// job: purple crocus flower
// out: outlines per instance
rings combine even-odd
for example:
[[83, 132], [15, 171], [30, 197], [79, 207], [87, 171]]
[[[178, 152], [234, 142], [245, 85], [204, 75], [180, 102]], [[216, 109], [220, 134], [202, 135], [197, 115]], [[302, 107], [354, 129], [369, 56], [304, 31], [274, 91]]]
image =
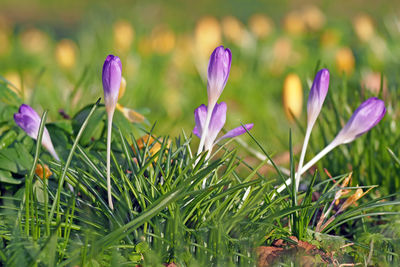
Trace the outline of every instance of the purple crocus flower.
[[309, 140], [313, 127], [318, 117], [327, 94], [329, 85], [329, 79], [330, 77], [328, 69], [321, 69], [316, 75], [311, 88], [309, 95], [307, 106], [307, 125], [306, 132], [301, 153], [297, 172], [295, 177], [296, 183], [296, 190], [298, 189], [301, 176], [301, 170], [303, 166], [305, 156]]
[[[41, 117], [40, 117], [35, 110], [28, 105], [22, 104], [18, 111], [19, 112], [14, 114], [14, 119], [17, 125], [29, 135], [33, 139], [37, 140], [40, 125], [41, 121]], [[42, 144], [57, 161], [59, 161], [59, 158], [55, 150], [48, 131], [45, 126], [42, 138]]]
[[102, 78], [103, 87], [104, 91], [105, 105], [108, 113], [113, 112], [115, 108], [118, 99], [118, 95], [121, 82], [122, 72], [122, 65], [119, 57], [112, 55], [108, 55], [103, 65]]
[[232, 57], [230, 49], [220, 46], [215, 49], [211, 55], [208, 68], [208, 82], [207, 86], [208, 98], [208, 104], [211, 108], [215, 103], [216, 104], [227, 82], [229, 76], [231, 65], [231, 59]]
[[362, 103], [355, 111], [345, 126], [341, 130], [335, 138], [332, 143], [336, 144], [345, 144], [351, 142], [375, 126], [384, 116], [386, 112], [384, 101], [381, 100], [375, 97], [371, 97]]
[[308, 125], [311, 127], [313, 126], [320, 112], [328, 91], [330, 75], [328, 69], [321, 69], [316, 75], [311, 88], [308, 99], [307, 108]]
[[103, 65], [102, 78], [104, 92], [105, 104], [108, 118], [107, 133], [107, 157], [106, 161], [107, 175], [107, 183], [108, 199], [109, 207], [113, 210], [113, 205], [111, 191], [110, 166], [111, 141], [112, 123], [113, 116], [118, 99], [119, 89], [121, 84], [122, 74], [122, 65], [119, 57], [112, 55], [108, 55]]
[[[212, 112], [210, 123], [208, 127], [208, 132], [205, 138], [205, 151], [211, 150], [214, 145], [224, 139], [229, 138], [235, 137], [239, 135], [243, 134], [248, 130], [252, 129], [253, 124], [247, 124], [243, 126], [240, 126], [229, 131], [221, 137], [217, 139], [218, 134], [224, 126], [226, 119], [227, 106], [225, 102], [221, 102], [219, 105], [217, 102]], [[196, 108], [194, 113], [195, 117], [195, 122], [196, 124], [192, 132], [201, 139], [203, 132], [207, 114], [207, 106], [203, 104]]]

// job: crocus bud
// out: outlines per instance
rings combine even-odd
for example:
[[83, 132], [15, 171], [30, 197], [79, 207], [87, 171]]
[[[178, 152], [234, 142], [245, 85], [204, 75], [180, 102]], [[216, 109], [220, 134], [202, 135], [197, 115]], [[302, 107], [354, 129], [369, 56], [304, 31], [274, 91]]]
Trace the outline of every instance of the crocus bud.
[[113, 112], [115, 108], [118, 99], [119, 89], [121, 84], [122, 66], [121, 62], [119, 57], [112, 55], [108, 55], [103, 65], [102, 78], [104, 92], [105, 104], [107, 113]]
[[[38, 136], [39, 129], [41, 121], [41, 117], [37, 113], [35, 110], [28, 105], [22, 104], [19, 109], [18, 113], [14, 113], [14, 119], [17, 125], [29, 135], [32, 138], [36, 140]], [[42, 140], [42, 144], [57, 161], [59, 161], [59, 158], [55, 150], [53, 145], [48, 131], [45, 126], [43, 133]]]
[[328, 69], [321, 69], [316, 75], [309, 94], [307, 106], [307, 114], [308, 124], [311, 128], [313, 126], [320, 112], [328, 91], [329, 83], [329, 79], [330, 77]]
[[229, 76], [231, 65], [231, 58], [232, 58], [230, 49], [220, 46], [215, 49], [211, 55], [208, 68], [208, 82], [207, 86], [208, 98], [208, 105], [212, 107], [215, 105], [223, 90], [227, 82]]
[[347, 123], [338, 134], [335, 138], [332, 143], [336, 145], [349, 143], [351, 142], [375, 126], [384, 116], [386, 112], [386, 109], [383, 101], [375, 97], [371, 97], [360, 105], [355, 111], [352, 116]]

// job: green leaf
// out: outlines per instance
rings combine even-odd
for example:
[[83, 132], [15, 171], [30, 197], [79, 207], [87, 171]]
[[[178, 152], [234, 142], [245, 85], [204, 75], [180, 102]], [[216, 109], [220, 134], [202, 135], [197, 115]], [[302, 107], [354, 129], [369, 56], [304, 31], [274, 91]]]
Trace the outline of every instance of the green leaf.
[[12, 174], [10, 172], [2, 170], [0, 170], [0, 181], [1, 183], [16, 184], [14, 185], [21, 184], [22, 182], [22, 180], [18, 180], [12, 177]]
[[10, 130], [3, 135], [0, 140], [0, 150], [7, 148], [10, 145], [14, 142], [17, 136], [17, 133], [15, 131], [11, 130]]
[[[104, 109], [98, 109], [94, 111], [94, 112], [84, 131], [80, 140], [80, 145], [86, 145], [91, 142], [92, 138], [98, 139], [101, 134], [101, 130], [104, 126], [104, 119], [106, 113]], [[72, 126], [75, 135], [77, 135], [82, 125], [91, 111], [92, 105], [88, 105], [78, 112], [73, 119]]]
[[36, 180], [33, 185], [33, 192], [35, 193], [37, 201], [40, 203], [44, 203], [45, 201], [44, 185], [43, 182], [37, 179]]

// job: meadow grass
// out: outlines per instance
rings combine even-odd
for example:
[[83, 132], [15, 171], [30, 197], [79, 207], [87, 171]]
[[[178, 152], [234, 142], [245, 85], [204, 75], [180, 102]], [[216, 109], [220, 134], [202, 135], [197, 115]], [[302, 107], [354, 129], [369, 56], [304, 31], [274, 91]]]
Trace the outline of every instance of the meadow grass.
[[[303, 245], [313, 246], [313, 264], [329, 264], [398, 265], [400, 260], [399, 204], [400, 138], [398, 127], [399, 109], [397, 44], [400, 38], [387, 22], [378, 36], [386, 39], [384, 57], [377, 57], [372, 43], [359, 44], [348, 30], [343, 30], [343, 39], [351, 45], [357, 65], [349, 71], [341, 70], [332, 55], [344, 45], [338, 42], [324, 48], [321, 43], [325, 30], [282, 37], [279, 29], [266, 39], [255, 40], [255, 46], [248, 49], [226, 38], [233, 55], [230, 79], [221, 99], [228, 103], [227, 125], [239, 125], [244, 121], [255, 122], [255, 127], [241, 138], [216, 145], [213, 152], [196, 155], [197, 137], [191, 133], [194, 126], [193, 109], [206, 100], [205, 81], [197, 64], [186, 60], [179, 62], [183, 54], [193, 58], [193, 51], [182, 51], [180, 46], [165, 54], [154, 49], [147, 54], [139, 44], [147, 36], [139, 30], [137, 42], [121, 55], [128, 91], [118, 102], [126, 107], [132, 107], [147, 117], [142, 123], [133, 123], [117, 110], [114, 117], [111, 156], [111, 194], [114, 201], [114, 211], [107, 203], [106, 162], [106, 110], [99, 98], [102, 94], [100, 73], [101, 60], [112, 46], [111, 41], [100, 34], [100, 28], [111, 35], [112, 28], [95, 19], [73, 37], [82, 52], [74, 69], [67, 70], [57, 66], [53, 58], [26, 52], [17, 38], [12, 40], [13, 52], [5, 56], [1, 71], [17, 69], [21, 79], [21, 88], [1, 76], [0, 85], [0, 263], [9, 266], [160, 266], [173, 263], [179, 266], [263, 266], [259, 248], [281, 246], [287, 253], [274, 262], [282, 265], [305, 264]], [[331, 69], [332, 77], [326, 101], [312, 133], [305, 161], [309, 161], [331, 141], [361, 102], [375, 95], [384, 100], [388, 112], [376, 127], [350, 144], [339, 146], [319, 161], [311, 170], [303, 174], [299, 192], [292, 181], [280, 194], [277, 190], [289, 177], [293, 182], [300, 154], [299, 147], [305, 135], [305, 112], [292, 121], [286, 117], [280, 100], [285, 77], [291, 72], [299, 75], [304, 96], [308, 95], [312, 77], [322, 66]], [[38, 140], [34, 141], [16, 126], [12, 118], [22, 103], [28, 103], [43, 111]], [[55, 161], [40, 145], [45, 124], [62, 161]], [[293, 61], [280, 62], [272, 51], [278, 45], [288, 41], [293, 49], [289, 52]], [[380, 75], [378, 91], [370, 91], [363, 84], [364, 72], [373, 70]], [[38, 166], [44, 169], [48, 166], [52, 176], [42, 177], [37, 171]], [[341, 21], [331, 27], [340, 30], [347, 28]]]

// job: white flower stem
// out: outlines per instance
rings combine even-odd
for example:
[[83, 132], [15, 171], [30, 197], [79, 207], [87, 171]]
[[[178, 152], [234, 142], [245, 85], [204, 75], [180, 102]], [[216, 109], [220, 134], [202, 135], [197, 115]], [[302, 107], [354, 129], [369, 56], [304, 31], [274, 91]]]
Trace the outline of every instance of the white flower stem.
[[309, 140], [311, 134], [312, 126], [308, 125], [307, 129], [306, 130], [305, 136], [301, 153], [299, 163], [297, 170], [296, 177], [295, 175], [296, 187], [296, 194], [298, 191], [299, 185], [301, 177], [301, 170], [303, 166], [305, 156]]
[[216, 105], [214, 104], [213, 106], [209, 105], [207, 108], [207, 115], [205, 123], [203, 128], [202, 131], [201, 139], [199, 145], [197, 153], [197, 157], [202, 151], [205, 143], [206, 136], [208, 135], [208, 128], [211, 118], [214, 106]]
[[111, 190], [110, 168], [110, 163], [111, 145], [111, 141], [112, 125], [112, 121], [114, 110], [114, 108], [112, 111], [108, 111], [108, 116], [107, 135], [107, 157], [106, 161], [107, 175], [107, 185], [108, 199], [108, 203], [111, 210], [113, 210], [114, 209], [113, 204]]
[[[336, 142], [332, 142], [321, 151], [303, 167], [299, 170], [299, 174], [301, 175], [307, 171], [310, 168], [323, 157], [337, 146], [338, 144], [334, 143]], [[278, 193], [282, 192], [286, 187], [285, 184], [282, 184], [277, 190]], [[289, 178], [285, 181], [286, 185], [290, 185], [291, 183], [291, 178]], [[276, 197], [275, 196], [274, 194], [272, 198]]]

